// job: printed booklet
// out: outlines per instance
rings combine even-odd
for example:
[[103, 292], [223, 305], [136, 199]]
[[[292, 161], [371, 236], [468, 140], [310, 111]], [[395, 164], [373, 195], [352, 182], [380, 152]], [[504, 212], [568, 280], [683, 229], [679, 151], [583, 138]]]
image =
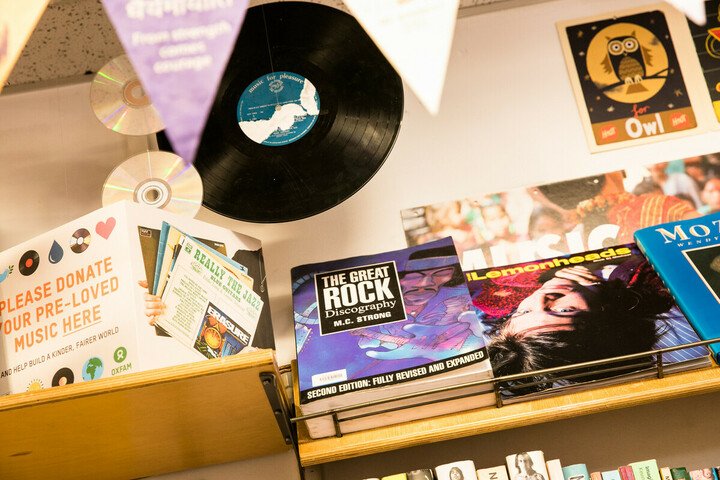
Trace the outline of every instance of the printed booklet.
[[245, 273], [247, 269], [228, 258], [214, 251], [193, 238], [164, 223], [160, 239], [162, 245], [164, 237], [173, 236], [178, 242], [169, 248], [160, 249], [157, 265], [165, 264], [168, 249], [173, 252], [166, 277], [161, 271], [162, 280], [154, 294], [161, 296], [166, 307], [156, 320], [156, 325], [186, 346], [209, 358], [235, 354], [250, 345], [264, 302], [252, 289], [252, 279]]
[[[720, 323], [717, 318], [720, 311], [720, 211], [699, 218], [663, 224], [637, 231], [635, 237], [637, 242], [677, 301], [680, 307], [703, 339], [707, 340], [720, 337]], [[711, 344], [710, 348], [715, 356], [716, 360], [720, 360], [720, 344]]]
[[[298, 368], [299, 408], [302, 415], [458, 384], [491, 378], [492, 373], [479, 320], [473, 309], [452, 239], [446, 238], [426, 245], [377, 254], [296, 267], [291, 270]], [[487, 384], [368, 407], [339, 414], [341, 432], [348, 432], [494, 404], [491, 385]], [[336, 434], [330, 415], [306, 421], [311, 438], [319, 438]], [[422, 406], [413, 404], [474, 392], [483, 394]], [[350, 420], [344, 418], [387, 409], [392, 406], [413, 407]]]
[[[522, 373], [648, 351], [698, 341], [698, 336], [675, 304], [671, 296], [636, 245], [631, 243], [542, 260], [486, 269], [465, 272], [474, 306], [478, 309], [488, 340], [488, 352], [496, 377]], [[565, 373], [568, 378], [550, 375], [535, 376], [501, 384], [503, 397], [510, 402], [585, 387], [589, 384], [607, 383], [653, 374], [654, 358], [645, 358], [607, 366], [577, 369]], [[709, 365], [708, 350], [703, 346], [663, 353], [664, 371], [669, 372]], [[614, 371], [600, 372], [600, 368], [615, 367]]]
[[[275, 348], [268, 306], [261, 247], [259, 240], [214, 225], [129, 202], [119, 202], [88, 214], [0, 253], [0, 395], [22, 392], [197, 361], [203, 358], [235, 353], [248, 344], [258, 348]], [[186, 296], [185, 308], [194, 307], [192, 318], [182, 316], [194, 330], [192, 342], [186, 337], [172, 337], [152, 326], [146, 312], [145, 294], [155, 282], [163, 221], [190, 235], [213, 238], [202, 243], [186, 237], [186, 244], [204, 252], [205, 263], [178, 255], [177, 265], [182, 267], [183, 275], [169, 275], [173, 286], [164, 298], [168, 305], [167, 314], [184, 304], [176, 299]], [[243, 280], [241, 288], [234, 285], [224, 297], [206, 285], [210, 277], [194, 271], [206, 271], [215, 262], [215, 270], [231, 284], [230, 276], [243, 278], [246, 273], [253, 281]], [[253, 304], [255, 324], [249, 321], [243, 306], [234, 306], [236, 296]], [[204, 305], [195, 305], [196, 298], [186, 295], [188, 289], [208, 291]], [[214, 250], [230, 253], [240, 267]], [[163, 318], [165, 328], [171, 328]]]

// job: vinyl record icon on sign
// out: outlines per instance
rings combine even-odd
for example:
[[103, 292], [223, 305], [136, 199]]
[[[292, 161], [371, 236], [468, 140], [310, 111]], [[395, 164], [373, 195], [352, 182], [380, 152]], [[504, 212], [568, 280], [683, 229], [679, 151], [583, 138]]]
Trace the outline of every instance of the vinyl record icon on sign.
[[202, 178], [205, 206], [221, 214], [240, 220], [256, 222], [281, 222], [301, 219], [329, 209], [350, 197], [369, 181], [382, 165], [394, 144], [402, 120], [404, 96], [401, 79], [353, 16], [331, 7], [304, 2], [278, 2], [249, 9], [213, 104], [194, 165]]
[[74, 383], [74, 373], [70, 368], [64, 367], [58, 370], [53, 377], [52, 382], [52, 386], [61, 386]]
[[33, 250], [29, 250], [23, 254], [19, 262], [18, 266], [21, 274], [25, 276], [29, 276], [33, 274], [37, 269], [39, 265], [39, 256], [37, 252]]
[[83, 252], [89, 247], [91, 239], [90, 232], [86, 229], [82, 228], [75, 231], [70, 240], [70, 248], [73, 252], [78, 254]]

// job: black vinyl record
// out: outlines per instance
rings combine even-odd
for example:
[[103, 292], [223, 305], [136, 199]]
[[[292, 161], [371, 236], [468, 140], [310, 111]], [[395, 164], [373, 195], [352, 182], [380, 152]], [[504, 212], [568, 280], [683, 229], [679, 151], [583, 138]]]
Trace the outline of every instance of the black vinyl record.
[[18, 265], [20, 272], [23, 276], [29, 276], [33, 274], [37, 269], [39, 265], [39, 254], [33, 250], [29, 250], [22, 255]]
[[[350, 15], [330, 7], [302, 2], [281, 2], [249, 9], [211, 110], [195, 163], [203, 182], [204, 193], [203, 204], [209, 209], [236, 219], [255, 222], [281, 222], [301, 219], [324, 211], [342, 202], [360, 189], [382, 165], [396, 139], [403, 113], [403, 88], [400, 78], [356, 20]], [[282, 126], [266, 139], [267, 131], [257, 132], [260, 120]], [[287, 100], [301, 84], [303, 102]], [[277, 100], [263, 103], [263, 95], [273, 95]]]

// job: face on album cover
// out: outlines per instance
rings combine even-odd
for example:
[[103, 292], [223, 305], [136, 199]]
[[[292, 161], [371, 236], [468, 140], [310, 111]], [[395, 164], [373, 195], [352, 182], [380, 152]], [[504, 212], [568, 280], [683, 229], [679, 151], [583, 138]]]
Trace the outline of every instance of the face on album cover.
[[[489, 357], [496, 376], [510, 375], [620, 356], [698, 341], [698, 336], [675, 304], [668, 290], [635, 244], [623, 244], [607, 248], [534, 261], [466, 272], [469, 289], [487, 336]], [[553, 388], [568, 386], [584, 382], [621, 376], [629, 370], [603, 372], [584, 369], [571, 378], [556, 377], [549, 374], [503, 383], [503, 396], [510, 397], [534, 393]], [[704, 346], [664, 353], [662, 362], [669, 364], [708, 356]], [[720, 252], [718, 247], [702, 261], [707, 265]], [[707, 267], [716, 277], [720, 275]]]

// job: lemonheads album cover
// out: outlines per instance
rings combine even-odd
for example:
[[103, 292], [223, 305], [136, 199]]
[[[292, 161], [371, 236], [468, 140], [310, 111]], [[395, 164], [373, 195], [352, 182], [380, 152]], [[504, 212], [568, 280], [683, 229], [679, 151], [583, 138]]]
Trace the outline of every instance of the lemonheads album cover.
[[720, 121], [720, 0], [710, 0], [705, 2], [705, 9], [707, 17], [707, 23], [702, 26], [697, 25], [688, 19], [688, 24], [692, 35], [693, 41], [711, 100], [716, 118]]
[[612, 148], [664, 138], [669, 134], [695, 128], [697, 124], [671, 35], [665, 13], [659, 9], [622, 16], [610, 14], [599, 19], [557, 23], [572, 84], [574, 88], [591, 149], [596, 152], [609, 144]]

